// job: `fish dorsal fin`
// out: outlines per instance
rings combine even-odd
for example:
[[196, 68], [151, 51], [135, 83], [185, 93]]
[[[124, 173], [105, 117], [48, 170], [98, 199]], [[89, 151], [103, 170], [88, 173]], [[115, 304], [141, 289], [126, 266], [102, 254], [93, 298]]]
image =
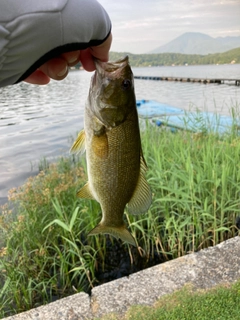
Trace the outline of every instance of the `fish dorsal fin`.
[[128, 210], [130, 214], [139, 214], [144, 213], [148, 210], [150, 206], [152, 201], [152, 197], [151, 190], [144, 176], [144, 172], [146, 171], [146, 165], [145, 161], [141, 156], [140, 172], [137, 185], [135, 189], [132, 197], [128, 203]]
[[85, 150], [85, 131], [83, 130], [79, 132], [78, 136], [72, 146], [70, 150], [70, 153], [78, 153], [83, 154]]
[[77, 193], [77, 197], [82, 198], [96, 200], [92, 193], [90, 189], [89, 182], [87, 182]]
[[136, 243], [133, 237], [126, 227], [125, 226], [119, 227], [106, 226], [100, 222], [97, 226], [88, 233], [88, 235], [107, 234], [109, 234], [118, 239], [120, 238], [121, 240], [134, 246], [136, 246]]

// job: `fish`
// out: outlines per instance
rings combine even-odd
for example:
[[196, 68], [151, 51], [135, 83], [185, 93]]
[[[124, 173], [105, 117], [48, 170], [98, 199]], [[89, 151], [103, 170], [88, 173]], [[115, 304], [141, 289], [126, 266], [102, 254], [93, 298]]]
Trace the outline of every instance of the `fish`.
[[70, 151], [72, 153], [82, 153], [86, 152], [88, 182], [77, 192], [78, 198], [93, 199], [99, 202], [102, 212], [102, 218], [98, 225], [90, 231], [88, 235], [104, 234], [108, 234], [129, 244], [136, 246], [136, 241], [125, 225], [123, 218], [125, 207], [130, 214], [141, 214], [146, 212], [150, 207], [152, 200], [152, 196], [150, 187], [145, 177], [147, 166], [143, 153], [141, 144], [139, 124], [134, 87], [134, 77], [129, 62], [128, 55], [124, 58], [114, 62], [102, 62], [99, 60], [95, 60], [96, 70], [91, 80], [88, 98], [85, 105], [84, 116], [84, 128], [79, 134]]

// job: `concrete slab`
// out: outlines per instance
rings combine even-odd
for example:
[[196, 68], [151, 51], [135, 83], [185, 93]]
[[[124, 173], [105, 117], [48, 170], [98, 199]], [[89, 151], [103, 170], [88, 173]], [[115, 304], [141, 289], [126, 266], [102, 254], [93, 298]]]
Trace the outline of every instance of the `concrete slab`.
[[99, 317], [107, 313], [115, 312], [124, 313], [129, 306], [138, 304], [145, 305], [151, 305], [159, 298], [164, 295], [172, 292], [183, 287], [184, 284], [190, 283], [196, 288], [210, 288], [219, 284], [232, 282], [240, 278], [240, 237], [236, 237], [213, 247], [164, 263], [131, 275], [100, 286], [93, 288], [91, 299], [92, 312], [95, 317]]
[[15, 315], [10, 317], [3, 318], [9, 320], [85, 320], [90, 319], [92, 315], [90, 305], [90, 298], [88, 294], [81, 292], [82, 293], [75, 294], [71, 296], [64, 298], [43, 306]]
[[147, 305], [151, 305], [162, 296], [181, 288], [186, 284], [190, 283], [196, 288], [210, 288], [219, 284], [226, 283], [230, 283], [240, 279], [240, 237], [235, 237], [218, 245], [156, 266], [131, 275], [105, 284], [92, 289], [91, 297], [84, 293], [80, 293], [57, 301], [48, 305], [37, 308], [21, 314], [6, 318], [4, 320], [41, 320], [45, 319], [54, 320], [69, 320], [92, 319], [106, 315], [113, 312], [124, 313], [129, 306], [138, 304]]

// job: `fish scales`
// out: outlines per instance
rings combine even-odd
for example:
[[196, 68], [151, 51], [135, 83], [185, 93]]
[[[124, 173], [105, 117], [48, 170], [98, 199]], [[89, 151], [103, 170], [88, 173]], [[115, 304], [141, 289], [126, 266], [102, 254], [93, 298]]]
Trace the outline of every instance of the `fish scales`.
[[[93, 142], [86, 130], [86, 144], [90, 147], [86, 147], [88, 168], [88, 176], [92, 186], [92, 190], [98, 190], [94, 192], [96, 200], [101, 204], [103, 215], [103, 221], [107, 223], [110, 221], [112, 225], [117, 225], [121, 221], [122, 223], [122, 214], [126, 205], [129, 201], [134, 191], [138, 179], [140, 168], [140, 139], [137, 141], [129, 137], [138, 136], [138, 128], [135, 126], [130, 126], [127, 119], [125, 122], [106, 133], [108, 144], [108, 156], [106, 161], [105, 157], [101, 158], [95, 152], [92, 144], [97, 143], [95, 138]], [[92, 121], [89, 116], [89, 121]], [[90, 140], [88, 145], [88, 139]]]
[[96, 71], [92, 79], [87, 103], [85, 109], [84, 131], [80, 132], [79, 136], [73, 145], [71, 151], [76, 152], [86, 150], [86, 154], [88, 177], [88, 182], [78, 193], [78, 197], [98, 200], [102, 210], [102, 218], [100, 222], [89, 234], [107, 233], [113, 236], [131, 244], [136, 245], [135, 240], [125, 226], [123, 219], [124, 210], [127, 204], [129, 212], [133, 214], [143, 213], [148, 210], [151, 203], [151, 192], [144, 175], [146, 170], [146, 166], [142, 152], [138, 119], [134, 89], [132, 72], [128, 62], [128, 58], [111, 63], [103, 63], [96, 60]]

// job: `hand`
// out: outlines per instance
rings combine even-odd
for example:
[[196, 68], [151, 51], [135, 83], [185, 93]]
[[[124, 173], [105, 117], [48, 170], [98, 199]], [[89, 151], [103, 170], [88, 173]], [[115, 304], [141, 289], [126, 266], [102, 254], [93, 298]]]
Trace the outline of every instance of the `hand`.
[[62, 80], [67, 76], [68, 72], [68, 67], [76, 64], [80, 61], [83, 67], [87, 71], [92, 71], [96, 70], [93, 58], [95, 57], [104, 62], [107, 62], [109, 57], [109, 51], [111, 46], [112, 38], [111, 33], [105, 42], [98, 46], [91, 47], [84, 50], [81, 50], [69, 52], [63, 54], [46, 62], [38, 69], [29, 76], [24, 81], [28, 83], [41, 85], [49, 83], [51, 78], [55, 80]]

